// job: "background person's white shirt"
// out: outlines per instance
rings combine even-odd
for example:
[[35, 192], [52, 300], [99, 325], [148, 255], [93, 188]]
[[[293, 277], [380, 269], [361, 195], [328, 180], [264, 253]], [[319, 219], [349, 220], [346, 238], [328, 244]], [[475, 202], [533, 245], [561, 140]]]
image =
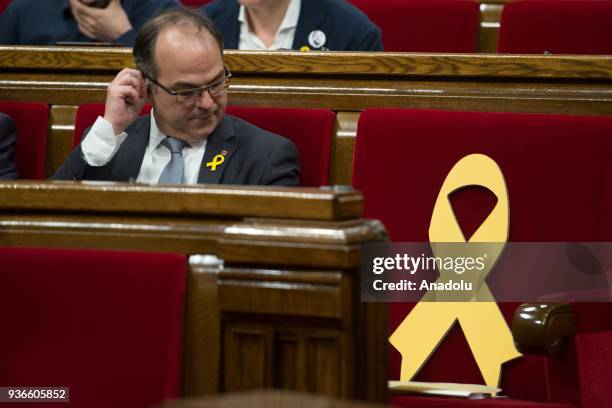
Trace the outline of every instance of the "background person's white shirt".
[[[130, 136], [125, 132], [115, 137], [111, 123], [99, 116], [98, 118], [81, 144], [81, 148], [86, 162], [91, 166], [97, 167], [106, 165], [114, 156], [125, 139]], [[170, 160], [171, 154], [169, 149], [160, 143], [166, 136], [158, 128], [152, 111], [150, 116], [151, 122], [149, 140], [136, 181], [156, 184], [163, 170]], [[185, 165], [184, 184], [197, 184], [199, 174], [206, 146], [206, 139], [195, 145], [191, 146], [187, 145], [183, 149], [183, 156]]]
[[291, 0], [282, 22], [275, 36], [273, 44], [268, 48], [263, 43], [252, 31], [249, 25], [247, 16], [245, 6], [241, 4], [238, 19], [240, 24], [239, 47], [240, 50], [267, 50], [292, 49], [294, 39], [297, 25], [299, 18], [301, 4], [301, 0]]

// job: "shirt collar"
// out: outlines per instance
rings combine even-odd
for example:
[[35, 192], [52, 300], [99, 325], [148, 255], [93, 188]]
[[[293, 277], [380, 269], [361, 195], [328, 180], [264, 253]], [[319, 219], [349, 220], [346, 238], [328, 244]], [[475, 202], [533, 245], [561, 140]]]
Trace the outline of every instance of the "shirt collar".
[[159, 129], [157, 126], [155, 117], [153, 109], [151, 110], [150, 119], [151, 121], [149, 139], [149, 147], [148, 151], [153, 152], [166, 137]]
[[291, 0], [288, 8], [285, 15], [280, 27], [279, 30], [295, 28], [297, 27], [299, 17], [301, 0]]
[[[288, 8], [276, 34], [282, 30], [283, 30], [296, 28], [298, 23], [300, 11], [301, 4], [301, 0], [290, 0]], [[238, 19], [241, 24], [246, 24], [250, 32], [252, 32], [251, 28], [248, 22], [246, 14], [246, 9], [244, 5], [240, 5], [240, 7]]]

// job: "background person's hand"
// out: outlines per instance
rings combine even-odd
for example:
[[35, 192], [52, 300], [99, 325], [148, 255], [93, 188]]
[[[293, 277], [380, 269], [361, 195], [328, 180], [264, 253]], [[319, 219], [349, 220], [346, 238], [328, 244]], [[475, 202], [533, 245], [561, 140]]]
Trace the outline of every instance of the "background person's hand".
[[127, 15], [121, 5], [119, 0], [111, 0], [107, 7], [102, 9], [86, 5], [93, 2], [93, 0], [70, 0], [70, 4], [72, 12], [78, 24], [80, 32], [93, 40], [107, 42], [112, 42], [133, 28]]
[[115, 135], [119, 135], [133, 122], [137, 119], [144, 106], [147, 97], [146, 82], [141, 72], [137, 70], [129, 68], [124, 68], [114, 79], [108, 86], [104, 117], [108, 121], [112, 124]]

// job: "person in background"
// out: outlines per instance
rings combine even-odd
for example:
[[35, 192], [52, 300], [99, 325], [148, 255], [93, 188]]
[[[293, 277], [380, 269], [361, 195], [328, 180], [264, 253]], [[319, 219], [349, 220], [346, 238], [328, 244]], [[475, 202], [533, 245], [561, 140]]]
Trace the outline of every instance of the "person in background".
[[16, 179], [18, 175], [13, 155], [14, 146], [16, 142], [16, 129], [14, 121], [7, 114], [0, 113], [0, 179]]
[[325, 51], [383, 51], [380, 29], [362, 12], [344, 0], [216, 0], [202, 7], [203, 11], [211, 18], [223, 36], [226, 48], [245, 50], [267, 50], [290, 49], [306, 51], [312, 50]]
[[[225, 113], [231, 74], [223, 62], [223, 43], [221, 37], [210, 20], [197, 10], [183, 8], [175, 10], [167, 10], [147, 22], [140, 30], [133, 48], [134, 59], [138, 69], [124, 68], [108, 86], [104, 117], [99, 117], [81, 142], [52, 178], [66, 180], [136, 181], [145, 183], [182, 184], [229, 184], [295, 186], [299, 184], [299, 160], [296, 147], [292, 142]], [[139, 116], [147, 100], [153, 105], [151, 115]]]
[[127, 46], [132, 46], [138, 30], [146, 21], [164, 9], [181, 7], [179, 0], [17, 0], [13, 0], [0, 16], [0, 44], [9, 45], [53, 45], [59, 42], [102, 42], [117, 43]]

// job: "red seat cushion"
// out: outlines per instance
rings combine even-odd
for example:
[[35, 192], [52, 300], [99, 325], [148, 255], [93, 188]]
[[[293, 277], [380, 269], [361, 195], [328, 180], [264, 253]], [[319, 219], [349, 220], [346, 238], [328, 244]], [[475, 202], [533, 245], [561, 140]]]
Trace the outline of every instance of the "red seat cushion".
[[348, 0], [360, 9], [382, 30], [382, 40], [385, 51], [428, 52], [475, 52], [477, 47], [477, 34], [479, 22], [479, 2], [470, 0]]
[[[578, 357], [579, 379], [582, 391], [581, 400], [583, 408], [589, 408], [610, 407], [612, 403], [609, 394], [601, 391], [609, 388], [610, 373], [612, 365], [612, 330], [606, 330], [606, 331], [594, 333], [579, 333], [576, 337], [576, 346], [579, 352]], [[611, 315], [608, 302], [607, 306], [608, 320]], [[593, 313], [602, 313], [601, 310], [594, 309]]]
[[506, 4], [501, 15], [498, 48], [498, 52], [509, 53], [526, 53], [541, 54], [546, 51], [555, 54], [612, 54], [612, 1], [598, 0], [518, 0]]
[[0, 111], [10, 116], [15, 122], [17, 133], [17, 142], [15, 147], [14, 156], [19, 177], [23, 179], [35, 179], [40, 180], [45, 178], [45, 163], [47, 139], [47, 134], [49, 126], [49, 106], [43, 103], [28, 102], [0, 101]]
[[19, 386], [70, 386], [70, 407], [148, 407], [165, 399], [180, 397], [182, 327], [186, 266], [185, 256], [174, 254], [85, 250], [0, 248], [1, 269], [0, 274], [0, 323], [3, 328], [0, 334], [0, 346], [3, 351], [0, 378], [0, 384]]
[[332, 111], [321, 109], [269, 108], [263, 108], [228, 106], [227, 113], [241, 118], [257, 126], [290, 139], [296, 144], [299, 154], [301, 167], [300, 174], [300, 186], [320, 186], [329, 184], [329, 171], [333, 130], [335, 121], [335, 115]]

